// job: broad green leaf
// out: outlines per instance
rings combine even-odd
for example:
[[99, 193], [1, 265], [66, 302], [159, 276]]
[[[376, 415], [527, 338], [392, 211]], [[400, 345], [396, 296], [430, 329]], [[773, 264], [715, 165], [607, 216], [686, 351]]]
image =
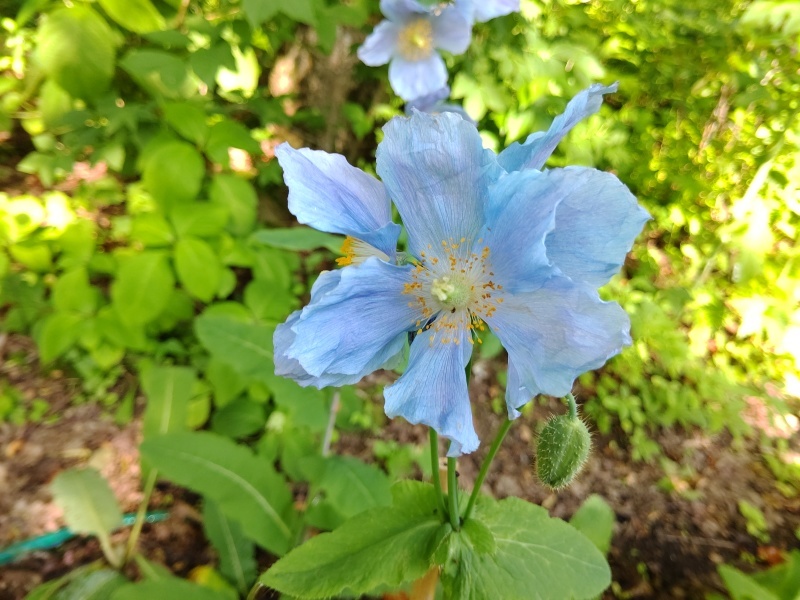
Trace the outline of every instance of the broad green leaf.
[[191, 201], [195, 199], [200, 191], [205, 173], [205, 165], [199, 152], [190, 143], [173, 140], [161, 144], [148, 158], [143, 172], [142, 179], [145, 186], [159, 204], [167, 209], [177, 204]]
[[86, 99], [96, 97], [108, 88], [114, 73], [115, 43], [114, 34], [103, 18], [86, 5], [78, 5], [71, 8], [60, 8], [46, 15], [42, 21], [36, 38], [39, 42], [36, 52], [38, 59], [45, 73], [67, 92], [74, 97]]
[[20, 263], [32, 271], [44, 273], [52, 271], [52, 260], [53, 256], [49, 246], [44, 242], [31, 238], [20, 242], [10, 247], [10, 252], [15, 261]]
[[119, 61], [120, 66], [127, 71], [140, 86], [156, 98], [175, 98], [188, 97], [193, 93], [196, 87], [189, 75], [188, 64], [174, 54], [165, 51], [146, 48], [131, 50]]
[[315, 9], [315, 0], [294, 0], [291, 2], [283, 2], [281, 6], [282, 12], [294, 20], [299, 21], [312, 26], [316, 26]]
[[163, 253], [155, 251], [146, 251], [139, 254], [123, 258], [116, 278], [111, 287], [111, 298], [117, 312], [124, 321], [130, 324], [142, 324], [150, 322], [160, 315], [169, 302], [174, 286], [174, 278]]
[[212, 356], [231, 365], [242, 375], [263, 380], [274, 372], [272, 339], [274, 332], [274, 327], [261, 324], [243, 322], [232, 316], [204, 314], [195, 319], [195, 330], [200, 341]]
[[601, 593], [611, 582], [610, 571], [605, 559], [590, 541], [567, 523], [549, 517], [546, 510], [517, 498], [509, 498], [498, 502], [482, 498], [473, 517], [493, 534], [496, 545], [495, 553], [479, 552], [470, 538], [460, 533], [453, 533], [446, 543], [450, 545], [449, 560], [445, 565], [442, 581], [450, 597], [466, 600], [529, 600], [559, 598], [591, 598]]
[[285, 228], [283, 229], [262, 229], [255, 232], [250, 237], [251, 241], [277, 248], [295, 251], [309, 251], [319, 248], [326, 248], [335, 253], [339, 254], [344, 238], [303, 226]]
[[189, 488], [213, 500], [227, 517], [239, 523], [248, 537], [269, 551], [281, 556], [288, 550], [293, 536], [288, 520], [292, 503], [292, 496], [283, 478], [274, 471], [272, 464], [229, 439], [207, 432], [179, 432], [145, 440], [141, 446], [142, 455], [157, 469], [175, 483]]
[[272, 376], [267, 382], [275, 403], [285, 412], [290, 415], [294, 424], [303, 426], [320, 433], [324, 431], [329, 418], [330, 394], [325, 391], [312, 387], [301, 387], [295, 382], [288, 378]]
[[136, 553], [133, 557], [141, 575], [146, 581], [161, 581], [167, 579], [173, 578], [172, 572], [166, 567], [159, 563], [150, 561], [143, 557], [140, 553]]
[[778, 596], [759, 584], [756, 580], [731, 566], [722, 564], [718, 567], [718, 571], [724, 582], [733, 600], [780, 600]]
[[164, 104], [162, 108], [166, 122], [175, 129], [175, 131], [188, 140], [201, 146], [205, 141], [208, 132], [207, 117], [205, 111], [194, 103], [186, 102], [169, 102]]
[[171, 246], [175, 239], [175, 235], [168, 221], [160, 213], [144, 213], [133, 216], [131, 223], [130, 240], [135, 242], [139, 242], [147, 247], [162, 247]]
[[236, 438], [242, 438], [263, 430], [267, 417], [264, 407], [260, 404], [248, 398], [241, 398], [215, 411], [212, 420], [212, 430], [227, 437]]
[[255, 189], [249, 182], [236, 175], [224, 174], [218, 174], [212, 179], [209, 190], [209, 196], [211, 201], [227, 208], [230, 215], [229, 228], [236, 235], [244, 235], [251, 231], [255, 223], [258, 200]]
[[100, 5], [113, 20], [121, 26], [136, 33], [142, 34], [165, 28], [164, 18], [149, 0], [99, 0]]
[[429, 568], [433, 542], [442, 523], [437, 513], [437, 500], [432, 486], [418, 482], [404, 481], [392, 487], [394, 505], [365, 511], [347, 522], [333, 532], [319, 535], [309, 540], [273, 565], [261, 578], [262, 583], [288, 595], [304, 599], [329, 598], [346, 592], [357, 595], [364, 594], [381, 585], [394, 587], [421, 577]]
[[205, 149], [207, 156], [214, 162], [225, 167], [229, 167], [229, 148], [235, 148], [242, 149], [251, 154], [257, 154], [261, 152], [259, 144], [254, 140], [250, 132], [242, 123], [230, 119], [226, 119], [215, 124], [210, 130]]
[[216, 550], [219, 557], [219, 568], [221, 573], [231, 581], [242, 594], [246, 594], [255, 579], [257, 572], [257, 566], [254, 556], [254, 545], [242, 532], [242, 528], [238, 523], [227, 518], [213, 501], [206, 499], [203, 505], [203, 524], [206, 535]]
[[56, 502], [64, 510], [64, 519], [68, 527], [77, 533], [96, 536], [107, 539], [109, 534], [122, 523], [122, 514], [116, 499], [107, 482], [97, 470], [90, 468], [72, 469], [59, 473], [51, 484], [51, 491]]
[[217, 408], [221, 408], [227, 405], [245, 390], [247, 383], [245, 378], [240, 375], [230, 363], [224, 361], [217, 357], [212, 357], [206, 365], [204, 374], [205, 378], [212, 386], [214, 393], [214, 404]]
[[57, 312], [46, 317], [42, 322], [36, 337], [40, 355], [40, 360], [44, 363], [49, 363], [62, 355], [74, 345], [80, 337], [83, 318], [79, 315], [73, 313]]
[[40, 89], [38, 106], [41, 112], [44, 123], [50, 129], [54, 128], [59, 122], [62, 117], [72, 109], [73, 103], [71, 96], [52, 79], [47, 79]]
[[175, 245], [175, 265], [179, 281], [191, 295], [205, 302], [209, 302], [215, 295], [222, 279], [222, 266], [218, 257], [212, 248], [203, 240], [191, 237], [183, 237]]
[[199, 202], [195, 202], [188, 204], [179, 204], [170, 211], [170, 219], [176, 231], [179, 236], [213, 237], [219, 235], [224, 230], [228, 217], [228, 209], [224, 206], [215, 203]]
[[185, 430], [187, 426], [188, 406], [193, 393], [196, 378], [194, 370], [187, 367], [151, 365], [141, 373], [141, 384], [147, 399], [147, 403], [143, 420], [143, 434], [145, 438], [168, 433]]
[[84, 315], [91, 315], [96, 308], [98, 299], [98, 292], [89, 282], [87, 271], [85, 267], [79, 267], [64, 273], [53, 286], [52, 295], [52, 301], [55, 308], [60, 311], [67, 312], [72, 312]]
[[155, 600], [159, 599], [214, 600], [231, 600], [230, 596], [224, 593], [177, 578], [171, 578], [157, 581], [148, 581], [126, 585], [117, 590], [110, 596], [110, 600]]
[[127, 579], [114, 570], [106, 568], [95, 570], [82, 574], [70, 582], [67, 586], [55, 593], [52, 600], [107, 600], [116, 590], [129, 583]]
[[262, 320], [282, 322], [294, 309], [298, 308], [299, 302], [296, 294], [289, 290], [276, 287], [274, 282], [257, 279], [250, 282], [245, 289], [244, 296], [244, 302], [253, 312], [256, 317]]
[[594, 494], [586, 499], [570, 520], [570, 524], [588, 538], [603, 554], [607, 554], [610, 547], [616, 518], [613, 510], [601, 496]]
[[258, 27], [267, 20], [272, 18], [280, 10], [281, 4], [281, 0], [243, 0], [242, 7], [247, 17], [253, 28]]

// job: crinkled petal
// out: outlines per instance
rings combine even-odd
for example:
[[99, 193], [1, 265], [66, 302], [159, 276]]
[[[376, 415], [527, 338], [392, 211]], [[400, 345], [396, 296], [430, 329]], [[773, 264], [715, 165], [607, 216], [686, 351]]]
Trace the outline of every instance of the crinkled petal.
[[340, 283], [304, 309], [292, 327], [296, 337], [285, 353], [286, 357], [298, 361], [305, 372], [317, 378], [330, 373], [363, 376], [379, 368], [403, 348], [407, 340], [407, 332], [413, 328], [418, 318], [418, 309], [409, 306], [409, 297], [403, 294], [405, 284], [411, 281], [410, 266], [401, 267], [386, 263], [376, 258], [370, 258], [361, 264], [340, 269]]
[[551, 276], [553, 271], [546, 251], [545, 240], [555, 225], [557, 207], [563, 199], [562, 190], [553, 182], [549, 172], [526, 170], [510, 173], [489, 187], [486, 211], [486, 224], [480, 238], [481, 242], [475, 245], [473, 251], [479, 254], [484, 247], [489, 249], [489, 258], [494, 281], [502, 285], [508, 293], [529, 289], [537, 289]]
[[427, 333], [419, 334], [411, 345], [408, 367], [399, 380], [384, 390], [386, 415], [391, 418], [401, 416], [411, 423], [426, 425], [452, 441], [447, 456], [456, 456], [472, 452], [477, 449], [479, 442], [473, 423], [465, 370], [472, 351], [468, 330], [464, 328], [458, 332], [458, 345], [452, 341], [445, 344], [438, 337], [431, 341]]
[[430, 12], [430, 8], [424, 6], [417, 0], [380, 0], [380, 7], [382, 14], [392, 21], [404, 21], [416, 14], [422, 14]]
[[431, 245], [440, 251], [442, 241], [476, 238], [483, 221], [484, 199], [496, 168], [493, 154], [484, 151], [477, 128], [455, 114], [429, 115], [415, 111], [410, 118], [399, 117], [391, 120], [384, 128], [385, 136], [377, 151], [377, 170], [396, 206], [408, 231], [409, 249], [417, 257]]
[[350, 165], [343, 156], [305, 148], [298, 150], [283, 142], [276, 150], [276, 155], [284, 172], [284, 178], [289, 190], [288, 208], [301, 223], [308, 224], [321, 231], [345, 234], [362, 240], [377, 248], [390, 257], [394, 257], [401, 227], [392, 223], [390, 200], [384, 185], [377, 179]]
[[416, 61], [411, 61], [397, 55], [391, 60], [389, 68], [389, 79], [393, 90], [404, 100], [408, 100], [429, 94], [445, 85], [447, 81], [446, 67], [440, 55], [436, 52], [432, 52], [428, 58]]
[[632, 341], [629, 334], [630, 324], [627, 314], [617, 303], [602, 301], [590, 285], [561, 276], [555, 276], [545, 282], [540, 289], [517, 294], [506, 294], [504, 301], [486, 321], [508, 352], [509, 360], [509, 383], [506, 394], [510, 416], [516, 416], [515, 410], [539, 393], [562, 397], [569, 393], [575, 380], [580, 374], [599, 367]]
[[563, 273], [573, 279], [585, 281], [596, 287], [604, 285], [620, 268], [635, 239], [650, 216], [637, 202], [626, 186], [614, 175], [593, 169], [578, 167], [568, 167], [564, 169], [555, 169], [547, 172], [548, 179], [558, 188], [563, 199], [558, 205], [555, 217], [555, 227], [548, 235], [545, 242], [548, 257]]
[[558, 144], [575, 125], [583, 119], [597, 112], [602, 104], [604, 94], [616, 92], [619, 84], [615, 83], [609, 86], [595, 84], [577, 94], [568, 104], [564, 113], [556, 117], [547, 132], [537, 132], [529, 136], [523, 144], [516, 142], [512, 144], [500, 153], [498, 160], [501, 166], [509, 172], [526, 168], [541, 169]]
[[414, 109], [424, 112], [431, 113], [433, 108], [449, 97], [451, 89], [446, 85], [430, 93], [410, 100], [406, 103], [405, 108], [406, 114], [410, 115]]
[[372, 33], [368, 36], [362, 45], [358, 49], [357, 54], [359, 59], [366, 64], [370, 66], [378, 66], [383, 65], [389, 62], [393, 55], [396, 47], [400, 26], [388, 20], [384, 20], [376, 26]]
[[432, 20], [433, 30], [433, 38], [434, 46], [452, 53], [456, 55], [464, 53], [469, 46], [471, 39], [471, 23], [468, 18], [454, 6], [450, 6], [446, 8]]

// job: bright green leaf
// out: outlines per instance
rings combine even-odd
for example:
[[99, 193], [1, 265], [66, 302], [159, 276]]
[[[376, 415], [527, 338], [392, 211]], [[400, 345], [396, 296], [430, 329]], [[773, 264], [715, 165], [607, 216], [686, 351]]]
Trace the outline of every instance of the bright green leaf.
[[77, 533], [96, 536], [102, 540], [107, 540], [111, 532], [120, 526], [122, 519], [122, 513], [115, 497], [107, 482], [97, 470], [89, 468], [83, 469], [71, 469], [60, 473], [51, 483], [51, 491], [56, 502], [64, 510], [64, 520], [69, 528]]
[[86, 572], [73, 579], [69, 584], [54, 595], [54, 600], [107, 600], [117, 590], [130, 582], [115, 570], [104, 568]]
[[282, 249], [297, 251], [309, 251], [319, 248], [326, 248], [340, 255], [340, 249], [344, 240], [342, 237], [322, 232], [303, 226], [280, 229], [262, 229], [253, 233], [250, 239], [254, 242]]
[[127, 71], [140, 86], [155, 97], [175, 98], [188, 97], [195, 91], [196, 85], [189, 76], [188, 64], [174, 54], [165, 51], [146, 48], [130, 50], [119, 62], [120, 66]]
[[212, 356], [231, 365], [242, 375], [262, 380], [273, 373], [273, 351], [272, 340], [274, 332], [273, 326], [243, 322], [232, 316], [204, 314], [195, 319], [195, 330], [200, 341]]
[[155, 320], [167, 306], [174, 287], [174, 278], [163, 253], [155, 251], [145, 251], [143, 253], [123, 258], [115, 280], [111, 287], [111, 298], [117, 312], [124, 321], [130, 324], [143, 324]]
[[125, 28], [136, 33], [142, 34], [157, 30], [163, 29], [165, 25], [163, 17], [149, 0], [99, 0], [100, 5], [115, 22]]
[[570, 524], [593, 542], [600, 552], [606, 555], [610, 547], [614, 525], [616, 519], [614, 511], [602, 497], [596, 494], [592, 494], [583, 503], [570, 520]]
[[163, 105], [162, 108], [166, 122], [178, 133], [186, 139], [199, 145], [204, 144], [208, 132], [207, 117], [205, 111], [194, 103], [186, 102], [168, 102]]
[[148, 158], [143, 173], [142, 178], [144, 185], [162, 207], [168, 208], [177, 204], [194, 200], [200, 191], [205, 173], [205, 165], [201, 155], [192, 145], [181, 141], [169, 141], [160, 145]]
[[221, 573], [231, 581], [242, 594], [246, 594], [255, 579], [257, 572], [257, 566], [254, 556], [254, 547], [251, 541], [243, 534], [241, 526], [236, 522], [226, 518], [213, 501], [206, 499], [203, 504], [203, 526], [207, 537], [216, 550], [219, 557], [219, 568]]
[[214, 296], [219, 286], [222, 275], [222, 266], [215, 252], [205, 241], [191, 237], [185, 237], [178, 240], [175, 246], [175, 264], [179, 281], [191, 295], [205, 302], [209, 302]]
[[143, 420], [143, 434], [145, 438], [177, 431], [182, 431], [186, 429], [189, 402], [192, 396], [196, 378], [194, 370], [186, 367], [151, 365], [141, 373], [141, 384], [147, 399], [147, 404]]
[[196, 202], [189, 204], [179, 204], [170, 211], [170, 219], [176, 232], [180, 236], [214, 237], [222, 232], [228, 219], [228, 211], [226, 207], [215, 203]]
[[53, 286], [52, 295], [53, 306], [58, 310], [65, 312], [73, 312], [85, 315], [91, 315], [97, 307], [98, 297], [97, 290], [89, 283], [88, 274], [85, 267], [78, 267], [63, 274]]
[[259, 26], [267, 20], [272, 18], [280, 9], [281, 4], [280, 0], [243, 0], [242, 7], [252, 27], [255, 28]]
[[263, 406], [247, 398], [242, 398], [230, 403], [215, 412], [212, 419], [212, 430], [227, 437], [236, 438], [246, 437], [263, 430], [267, 417]]
[[75, 344], [81, 335], [83, 318], [79, 315], [72, 313], [56, 312], [46, 317], [43, 321], [36, 337], [39, 348], [40, 360], [44, 363], [49, 363], [63, 354]]
[[212, 179], [209, 190], [209, 196], [211, 201], [227, 208], [230, 215], [230, 230], [236, 235], [243, 235], [249, 232], [255, 223], [258, 200], [255, 190], [249, 182], [236, 175], [224, 174], [218, 174]]
[[168, 599], [205, 600], [231, 600], [230, 596], [222, 592], [198, 585], [176, 578], [142, 582], [127, 585], [114, 592], [109, 600], [145, 600]]

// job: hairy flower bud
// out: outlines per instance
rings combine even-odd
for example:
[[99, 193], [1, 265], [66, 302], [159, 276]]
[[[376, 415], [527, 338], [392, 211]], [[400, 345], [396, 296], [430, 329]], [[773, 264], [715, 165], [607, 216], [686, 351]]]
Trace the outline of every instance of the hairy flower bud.
[[567, 486], [582, 469], [588, 457], [591, 445], [591, 436], [586, 425], [580, 418], [567, 415], [560, 415], [550, 419], [539, 436], [537, 446], [537, 458], [536, 462], [537, 474], [541, 482], [550, 488], [557, 489]]

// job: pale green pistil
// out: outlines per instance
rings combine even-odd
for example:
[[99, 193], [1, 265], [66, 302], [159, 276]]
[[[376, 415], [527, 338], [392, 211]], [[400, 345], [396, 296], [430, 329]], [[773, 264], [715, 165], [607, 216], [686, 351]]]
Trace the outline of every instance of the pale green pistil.
[[464, 281], [447, 276], [439, 277], [431, 282], [431, 295], [438, 300], [445, 309], [461, 309], [466, 308], [469, 303], [471, 296], [471, 286]]

